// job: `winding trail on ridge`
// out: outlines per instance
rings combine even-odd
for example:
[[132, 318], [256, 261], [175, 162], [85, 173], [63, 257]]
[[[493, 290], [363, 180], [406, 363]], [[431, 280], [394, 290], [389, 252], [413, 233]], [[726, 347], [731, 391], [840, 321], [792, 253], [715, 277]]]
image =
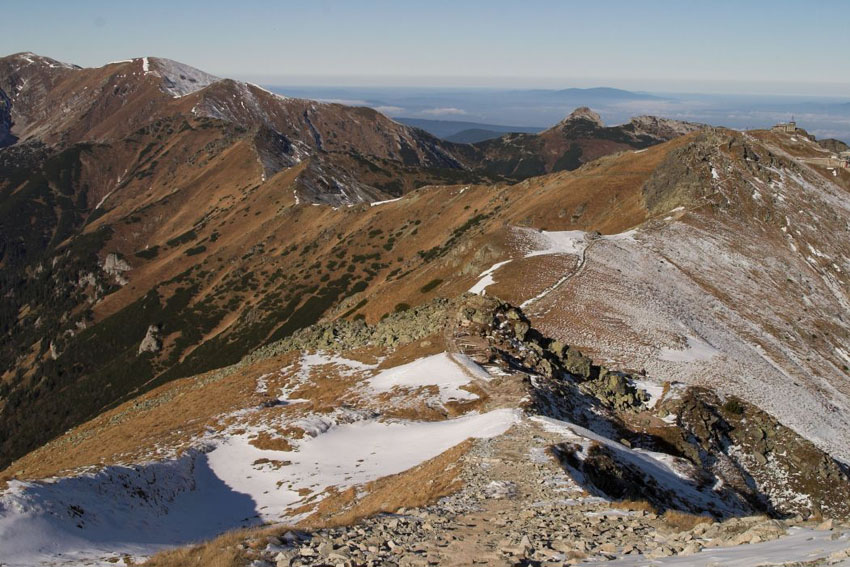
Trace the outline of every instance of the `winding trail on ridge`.
[[546, 288], [539, 294], [523, 302], [520, 306], [524, 310], [545, 297], [570, 280], [584, 272], [586, 265], [586, 256], [587, 252], [599, 239], [594, 239], [584, 248], [580, 251], [578, 262], [574, 270], [560, 278], [557, 282]]

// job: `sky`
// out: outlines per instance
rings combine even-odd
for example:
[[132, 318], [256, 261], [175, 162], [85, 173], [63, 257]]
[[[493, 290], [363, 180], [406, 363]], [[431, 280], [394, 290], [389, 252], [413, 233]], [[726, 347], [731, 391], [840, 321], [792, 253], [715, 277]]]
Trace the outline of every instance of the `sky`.
[[850, 3], [846, 0], [655, 1], [445, 0], [371, 0], [187, 1], [2, 0], [3, 32], [0, 36], [0, 55], [29, 51], [85, 66], [98, 66], [111, 61], [148, 55], [179, 60], [217, 75], [270, 84], [321, 85], [557, 88], [605, 85], [645, 91], [700, 92], [850, 96]]

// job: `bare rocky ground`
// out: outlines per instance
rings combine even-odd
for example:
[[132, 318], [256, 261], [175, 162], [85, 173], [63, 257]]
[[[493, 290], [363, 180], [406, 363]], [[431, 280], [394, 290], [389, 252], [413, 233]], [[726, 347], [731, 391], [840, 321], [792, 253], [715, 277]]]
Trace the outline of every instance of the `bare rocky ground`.
[[[479, 385], [487, 392], [488, 406], [524, 406], [527, 415], [502, 436], [475, 441], [461, 459], [461, 490], [426, 507], [405, 508], [367, 518], [349, 526], [308, 531], [289, 531], [262, 544], [243, 543], [254, 566], [340, 565], [344, 566], [507, 565], [553, 566], [618, 562], [630, 565], [663, 565], [669, 561], [693, 561], [693, 565], [729, 565], [712, 559], [715, 549], [754, 545], [750, 565], [850, 565], [850, 523], [825, 520], [818, 514], [798, 515], [776, 514], [777, 519], [762, 515], [725, 515], [722, 521], [672, 509], [660, 515], [648, 502], [618, 501], [598, 496], [600, 487], [576, 482], [552, 449], [564, 446], [564, 435], [547, 427], [544, 415], [558, 415], [559, 410], [543, 392], [546, 388], [547, 361], [558, 362], [535, 353], [533, 333], [515, 311], [506, 310], [501, 324], [492, 322], [491, 302], [481, 299], [460, 304], [459, 326], [446, 336], [447, 343], [482, 363], [493, 379]], [[799, 558], [774, 560], [760, 557], [761, 552], [775, 551], [789, 533], [806, 535], [808, 542], [819, 538], [827, 542]], [[497, 351], [523, 357], [507, 364], [495, 364], [492, 354]], [[577, 371], [587, 360], [567, 354], [563, 360]], [[638, 404], [627, 396], [611, 398], [617, 408]], [[601, 406], [589, 411], [598, 417], [605, 414]], [[575, 420], [583, 410], [575, 406], [570, 410]], [[610, 393], [597, 392], [600, 401], [610, 398]], [[757, 423], [759, 414], [749, 413], [749, 420]]]
[[[590, 494], [585, 488], [599, 492], [594, 486], [580, 486], [553, 455], [552, 448], [564, 445], [564, 435], [545, 426], [545, 418], [533, 416], [541, 409], [540, 400], [520, 399], [529, 383], [537, 385], [541, 375], [514, 367], [491, 364], [484, 365], [493, 378], [484, 385], [491, 406], [520, 403], [529, 414], [502, 436], [475, 441], [460, 460], [462, 489], [430, 506], [398, 509], [394, 513], [378, 514], [350, 526], [309, 531], [291, 531], [271, 538], [269, 545], [251, 554], [254, 566], [340, 565], [344, 566], [509, 565], [559, 566], [603, 562], [627, 562], [631, 565], [664, 565], [666, 561], [694, 558], [694, 565], [726, 565], [723, 561], [701, 563], [712, 548], [758, 545], [767, 546], [790, 533], [808, 533], [831, 543], [806, 554], [805, 560], [760, 560], [761, 547], [753, 547], [752, 561], [765, 565], [850, 565], [850, 523], [786, 514], [782, 520], [760, 515], [728, 517], [722, 521], [674, 510], [659, 514], [647, 502], [615, 501]], [[446, 341], [479, 361], [487, 358], [483, 342], [475, 339], [476, 321], [489, 321], [486, 300], [460, 307], [461, 319], [471, 322], [467, 327], [462, 323]], [[495, 338], [507, 325], [483, 325], [492, 348], [499, 343]], [[511, 343], [522, 353], [532, 342]], [[522, 320], [506, 318], [517, 329], [522, 329]], [[524, 362], [545, 361], [532, 355]]]
[[546, 453], [546, 447], [559, 440], [528, 419], [496, 439], [478, 441], [463, 459], [463, 490], [430, 506], [371, 517], [353, 526], [308, 532], [289, 532], [259, 554], [253, 566], [350, 565], [416, 566], [435, 565], [528, 565], [555, 566], [614, 560], [620, 557], [643, 557], [648, 565], [669, 556], [691, 556], [706, 548], [752, 544], [774, 540], [785, 535], [789, 527], [800, 526], [830, 531], [830, 539], [842, 543], [840, 550], [798, 565], [835, 565], [850, 557], [850, 524], [808, 521], [798, 517], [787, 520], [773, 520], [758, 516], [736, 518], [719, 523], [701, 523], [683, 530], [673, 519], [644, 510], [623, 509], [602, 498], [588, 496]]
[[[230, 533], [199, 547], [206, 561], [191, 561], [193, 551], [149, 560], [156, 566], [199, 564], [266, 567], [291, 565], [569, 565], [598, 562], [626, 565], [752, 565], [712, 560], [719, 551], [752, 548], [748, 562], [769, 551], [773, 559], [761, 565], [839, 565], [850, 557], [850, 524], [823, 518], [849, 519], [850, 485], [845, 467], [756, 407], [733, 397], [721, 398], [708, 390], [655, 381], [649, 376], [607, 369], [570, 346], [541, 335], [519, 309], [493, 297], [466, 295], [397, 313], [376, 325], [342, 322], [313, 327], [259, 352], [236, 367], [214, 373], [193, 384], [208, 406], [211, 398], [236, 397], [234, 408], [208, 408], [196, 414], [217, 421], [223, 414], [232, 418], [221, 434], [256, 426], [286, 447], [276, 452], [280, 459], [291, 458], [295, 431], [275, 426], [317, 413], [324, 396], [359, 413], [422, 421], [448, 419], [447, 415], [407, 405], [411, 398], [435, 404], [434, 385], [378, 398], [366, 385], [376, 370], [346, 373], [335, 364], [364, 364], [342, 357], [341, 350], [376, 345], [396, 350], [383, 362], [387, 369], [438, 350], [469, 374], [468, 391], [477, 393], [473, 404], [451, 406], [455, 413], [505, 411], [515, 417], [494, 437], [466, 441], [419, 465], [368, 483], [308, 490], [285, 515], [265, 517], [268, 524]], [[174, 401], [195, 391], [186, 384], [182, 391], [167, 390], [139, 404], [162, 402], [151, 422], [161, 422], [166, 414], [182, 414], [178, 428], [202, 418], [190, 418], [185, 409], [198, 412], [191, 399], [181, 406]], [[114, 419], [132, 418], [133, 408], [124, 408], [99, 426], [97, 440], [127, 435], [128, 428], [108, 430]], [[281, 391], [304, 407], [280, 424], [273, 418], [290, 406], [269, 393]], [[805, 553], [783, 558], [788, 536], [801, 541]], [[242, 470], [248, 479], [261, 474], [262, 458]], [[302, 353], [318, 349], [326, 353], [310, 363]], [[259, 503], [272, 489], [262, 486], [252, 492]], [[348, 442], [369, 446], [369, 437], [351, 437]], [[115, 553], [108, 558], [132, 564], [133, 558]], [[373, 351], [360, 351], [359, 356], [379, 360]], [[68, 564], [62, 556], [51, 564]], [[236, 491], [251, 490], [236, 483]]]

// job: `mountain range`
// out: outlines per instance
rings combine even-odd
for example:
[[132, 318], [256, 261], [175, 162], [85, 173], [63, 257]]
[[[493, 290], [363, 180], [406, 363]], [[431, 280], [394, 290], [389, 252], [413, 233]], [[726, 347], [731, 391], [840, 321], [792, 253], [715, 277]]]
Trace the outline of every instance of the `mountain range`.
[[[4, 153], [3, 262], [6, 289], [26, 289], [4, 296], [6, 388], [15, 411], [0, 414], [9, 427], [36, 430], [38, 443], [133, 392], [162, 380], [231, 363], [258, 346], [313, 322], [340, 299], [363, 291], [402, 265], [400, 260], [379, 261], [371, 242], [352, 243], [352, 256], [372, 259], [371, 264], [353, 265], [328, 259], [329, 268], [320, 271], [307, 242], [296, 244], [305, 233], [284, 237], [281, 245], [298, 255], [281, 254], [279, 265], [259, 279], [253, 263], [265, 264], [269, 239], [280, 239], [294, 222], [326, 232], [330, 227], [304, 219], [320, 212], [291, 205], [327, 204], [339, 207], [393, 199], [420, 185], [515, 179], [580, 166], [586, 149], [592, 157], [624, 148], [643, 147], [677, 135], [649, 123], [646, 130], [606, 129], [592, 112], [580, 112], [539, 136], [491, 142], [486, 146], [455, 145], [395, 122], [372, 110], [281, 97], [249, 84], [220, 79], [169, 60], [141, 58], [94, 69], [80, 69], [26, 53], [0, 59], [1, 87], [8, 96], [15, 143]], [[31, 404], [51, 403], [41, 388], [65, 390], [71, 399], [87, 398], [55, 416], [55, 424], [22, 420], [20, 415], [37, 415]], [[161, 353], [139, 359], [134, 345], [152, 324], [173, 339]], [[33, 448], [28, 434], [7, 436], [5, 444]], [[112, 389], [89, 398], [90, 382], [112, 381]], [[163, 313], [139, 316], [158, 302]], [[107, 350], [96, 346], [106, 335], [114, 345]], [[236, 259], [243, 265], [235, 271], [224, 267]], [[131, 269], [139, 278], [127, 286]], [[598, 149], [594, 139], [607, 138]], [[262, 296], [250, 292], [260, 285]]]
[[541, 132], [509, 133], [475, 143], [451, 142], [367, 108], [288, 97], [161, 58], [144, 57], [86, 69], [25, 52], [0, 59], [0, 423], [0, 564], [131, 561], [153, 555], [150, 565], [206, 564], [214, 559], [228, 565], [486, 563], [512, 565], [594, 559], [703, 554], [706, 547], [798, 541], [798, 546], [758, 548], [792, 558], [792, 547], [819, 561], [847, 548], [850, 489], [850, 360], [847, 286], [850, 171], [835, 154], [841, 147], [804, 132], [738, 131], [644, 115], [612, 127], [586, 106]]
[[[796, 96], [773, 94], [730, 94], [695, 92], [638, 92], [608, 87], [530, 89], [520, 86], [495, 88], [377, 87], [352, 87], [336, 88], [317, 86], [281, 86], [265, 85], [268, 89], [279, 93], [346, 104], [372, 107], [397, 119], [432, 120], [437, 122], [464, 121], [476, 123], [525, 127], [557, 123], [575, 108], [585, 106], [592, 108], [609, 124], [623, 124], [637, 114], [647, 114], [744, 130], [767, 128], [778, 122], [791, 120], [794, 116], [804, 117], [808, 131], [820, 138], [835, 138], [850, 142], [850, 131], [847, 127], [848, 109], [847, 99], [835, 96]], [[425, 129], [441, 138], [445, 135], [426, 124]]]

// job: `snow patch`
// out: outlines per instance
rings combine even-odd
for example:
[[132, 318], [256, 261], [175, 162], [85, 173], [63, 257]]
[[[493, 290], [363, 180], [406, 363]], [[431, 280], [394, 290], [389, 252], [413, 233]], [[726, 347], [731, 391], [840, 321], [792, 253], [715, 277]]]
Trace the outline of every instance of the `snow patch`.
[[499, 262], [493, 265], [479, 275], [479, 281], [467, 291], [471, 293], [484, 295], [487, 287], [495, 282], [492, 276], [493, 273], [501, 267], [511, 262], [511, 259]]
[[492, 378], [489, 372], [467, 355], [459, 353], [454, 353], [449, 355], [456, 363], [462, 366], [464, 370], [470, 374], [475, 378], [488, 383]]
[[460, 388], [470, 383], [472, 377], [446, 353], [441, 353], [416, 360], [410, 363], [382, 371], [368, 380], [369, 388], [376, 393], [389, 392], [396, 388], [412, 390], [427, 386], [435, 386], [439, 388], [441, 402], [478, 399], [478, 396]]
[[688, 336], [685, 349], [674, 349], [666, 347], [661, 348], [659, 354], [658, 359], [671, 362], [696, 362], [710, 359], [721, 352], [705, 341], [697, 337], [692, 336]]
[[403, 197], [400, 197], [396, 198], [387, 200], [372, 202], [370, 204], [372, 207], [394, 202], [399, 201]]
[[646, 391], [650, 398], [646, 405], [649, 409], [654, 408], [657, 403], [661, 398], [664, 390], [663, 385], [647, 380], [634, 380], [633, 383], [636, 388]]
[[143, 71], [147, 74], [153, 74], [162, 78], [161, 89], [176, 99], [202, 89], [220, 80], [215, 76], [190, 66], [169, 59], [159, 58], [145, 58], [143, 60]]
[[[210, 466], [218, 478], [235, 492], [251, 495], [260, 516], [266, 521], [295, 520], [289, 508], [302, 500], [298, 490], [308, 489], [315, 493], [331, 486], [345, 488], [369, 482], [385, 476], [400, 473], [440, 454], [468, 438], [488, 438], [500, 435], [521, 418], [518, 410], [502, 409], [483, 414], [473, 414], [441, 422], [393, 422], [363, 421], [335, 426], [301, 443], [296, 451], [290, 452], [258, 449], [250, 444], [246, 435], [225, 438], [209, 455]], [[267, 458], [270, 464], [252, 465]], [[290, 463], [277, 468], [274, 461]]]
[[255, 505], [249, 495], [232, 491], [211, 471], [205, 454], [194, 452], [175, 460], [135, 466], [112, 466], [95, 473], [83, 474], [75, 477], [33, 482], [12, 481], [9, 488], [0, 498], [0, 564], [14, 567], [50, 563], [57, 560], [79, 564], [95, 558], [117, 557], [123, 554], [148, 555], [166, 547], [210, 538], [226, 530], [257, 523]]
[[501, 409], [482, 414], [472, 414], [441, 422], [390, 422], [364, 421], [331, 427], [315, 437], [303, 440], [296, 451], [261, 450], [250, 444], [250, 433], [208, 439], [206, 449], [190, 451], [177, 459], [131, 466], [111, 466], [94, 473], [37, 482], [11, 481], [8, 489], [0, 495], [0, 564], [15, 567], [54, 562], [87, 563], [128, 554], [136, 557], [153, 554], [161, 549], [211, 538], [227, 530], [274, 521], [295, 521], [304, 514], [292, 514], [291, 508], [303, 501], [305, 491], [317, 494], [332, 486], [347, 488], [410, 469], [470, 438], [497, 437], [522, 419], [520, 410]]
[[569, 254], [580, 255], [587, 246], [586, 233], [580, 230], [570, 231], [559, 231], [555, 232], [545, 231], [535, 231], [531, 230], [526, 232], [531, 236], [537, 249], [526, 254], [525, 257], [528, 258], [542, 255], [557, 254]]
[[341, 356], [320, 351], [316, 353], [303, 353], [300, 359], [300, 365], [299, 376], [303, 381], [309, 379], [314, 369], [330, 365], [338, 372], [342, 375], [349, 376], [362, 372], [376, 369], [378, 364], [369, 364], [346, 358]]

